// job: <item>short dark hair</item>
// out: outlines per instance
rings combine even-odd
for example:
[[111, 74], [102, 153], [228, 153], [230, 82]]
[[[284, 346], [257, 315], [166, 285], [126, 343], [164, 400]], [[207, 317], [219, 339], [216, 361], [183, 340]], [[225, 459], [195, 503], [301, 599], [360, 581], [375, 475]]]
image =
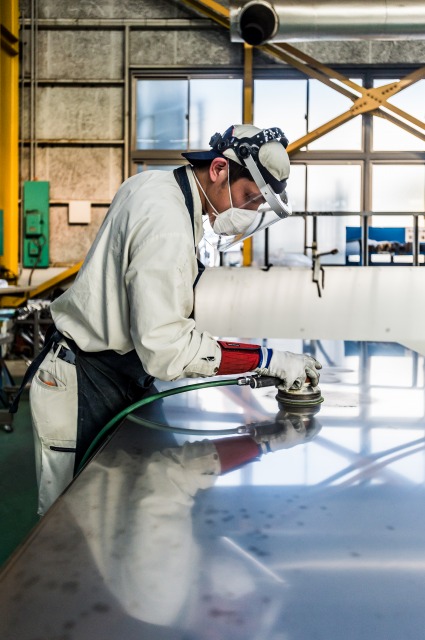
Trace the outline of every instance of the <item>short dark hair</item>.
[[[234, 183], [238, 180], [244, 178], [253, 181], [253, 178], [251, 174], [248, 169], [235, 161], [229, 160], [229, 180], [230, 184]], [[190, 164], [196, 169], [202, 170], [208, 168], [211, 164], [211, 160], [192, 160]]]

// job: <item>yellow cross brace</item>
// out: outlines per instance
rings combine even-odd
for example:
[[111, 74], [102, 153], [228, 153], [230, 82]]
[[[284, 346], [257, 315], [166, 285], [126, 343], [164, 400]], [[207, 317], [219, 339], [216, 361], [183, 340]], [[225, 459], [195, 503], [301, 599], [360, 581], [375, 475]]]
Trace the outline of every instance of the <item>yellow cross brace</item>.
[[[352, 100], [353, 104], [350, 109], [327, 122], [288, 145], [287, 150], [289, 154], [293, 153], [340, 126], [344, 123], [363, 113], [370, 113], [375, 116], [383, 117], [421, 139], [425, 141], [425, 123], [386, 101], [391, 97], [421, 79], [425, 78], [425, 67], [419, 68], [398, 81], [374, 89], [366, 89], [287, 43], [270, 43], [258, 47], [263, 52], [299, 70], [308, 76], [318, 80]], [[229, 9], [212, 0], [179, 0], [185, 5], [230, 30], [230, 14]], [[253, 119], [253, 56], [252, 47], [244, 44], [244, 102], [243, 107], [244, 123], [252, 123]], [[243, 243], [243, 266], [249, 266], [252, 262], [252, 237]], [[247, 104], [251, 99], [251, 105]]]
[[[383, 117], [421, 139], [425, 141], [425, 123], [406, 112], [387, 102], [389, 98], [417, 81], [425, 78], [425, 67], [419, 68], [398, 81], [378, 88], [368, 89], [354, 82], [332, 69], [320, 63], [313, 58], [286, 43], [270, 43], [258, 47], [263, 52], [289, 65], [298, 69], [307, 75], [320, 81], [353, 100], [353, 104], [350, 109], [305, 135], [288, 146], [288, 152], [292, 153], [298, 150], [360, 114], [369, 112], [373, 115]], [[180, 0], [182, 3], [230, 30], [230, 14], [229, 9], [212, 0]]]

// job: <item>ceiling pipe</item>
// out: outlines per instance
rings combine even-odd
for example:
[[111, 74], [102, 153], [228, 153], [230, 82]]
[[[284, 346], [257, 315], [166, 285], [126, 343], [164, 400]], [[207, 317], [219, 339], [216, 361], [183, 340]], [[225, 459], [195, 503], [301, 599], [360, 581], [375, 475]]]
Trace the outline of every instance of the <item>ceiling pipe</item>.
[[345, 0], [341, 2], [337, 0], [284, 0], [277, 2], [269, 2], [265, 0], [230, 0], [230, 33], [232, 42], [243, 42], [255, 46], [270, 42], [306, 41], [311, 40], [348, 40], [379, 39], [383, 40], [420, 39], [425, 38], [425, 0], [362, 0]]

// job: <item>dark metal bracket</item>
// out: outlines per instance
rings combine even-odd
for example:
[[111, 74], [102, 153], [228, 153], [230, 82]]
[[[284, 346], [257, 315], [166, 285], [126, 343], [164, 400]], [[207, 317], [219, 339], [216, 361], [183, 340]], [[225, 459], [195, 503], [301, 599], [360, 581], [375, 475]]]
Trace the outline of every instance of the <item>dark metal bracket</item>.
[[333, 250], [326, 252], [314, 254], [312, 258], [312, 282], [317, 285], [318, 296], [322, 298], [322, 291], [325, 286], [325, 272], [324, 268], [320, 263], [320, 257], [328, 255], [334, 255], [338, 253], [338, 249], [333, 249]]

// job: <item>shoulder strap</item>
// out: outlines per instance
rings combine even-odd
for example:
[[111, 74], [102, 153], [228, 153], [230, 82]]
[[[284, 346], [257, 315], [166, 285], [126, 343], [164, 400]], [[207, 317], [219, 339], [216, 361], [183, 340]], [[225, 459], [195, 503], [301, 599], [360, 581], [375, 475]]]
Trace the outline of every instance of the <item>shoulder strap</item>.
[[[194, 220], [194, 206], [192, 193], [185, 166], [181, 166], [173, 171], [174, 176], [184, 196], [186, 206], [190, 216], [194, 240], [195, 253], [196, 252]], [[205, 266], [198, 260], [198, 274], [193, 286], [195, 288], [205, 268]]]
[[174, 176], [184, 196], [186, 206], [188, 210], [190, 217], [192, 226], [192, 230], [194, 235], [194, 239], [195, 241], [194, 220], [194, 206], [192, 193], [187, 175], [186, 168], [185, 166], [181, 166], [173, 171]]

